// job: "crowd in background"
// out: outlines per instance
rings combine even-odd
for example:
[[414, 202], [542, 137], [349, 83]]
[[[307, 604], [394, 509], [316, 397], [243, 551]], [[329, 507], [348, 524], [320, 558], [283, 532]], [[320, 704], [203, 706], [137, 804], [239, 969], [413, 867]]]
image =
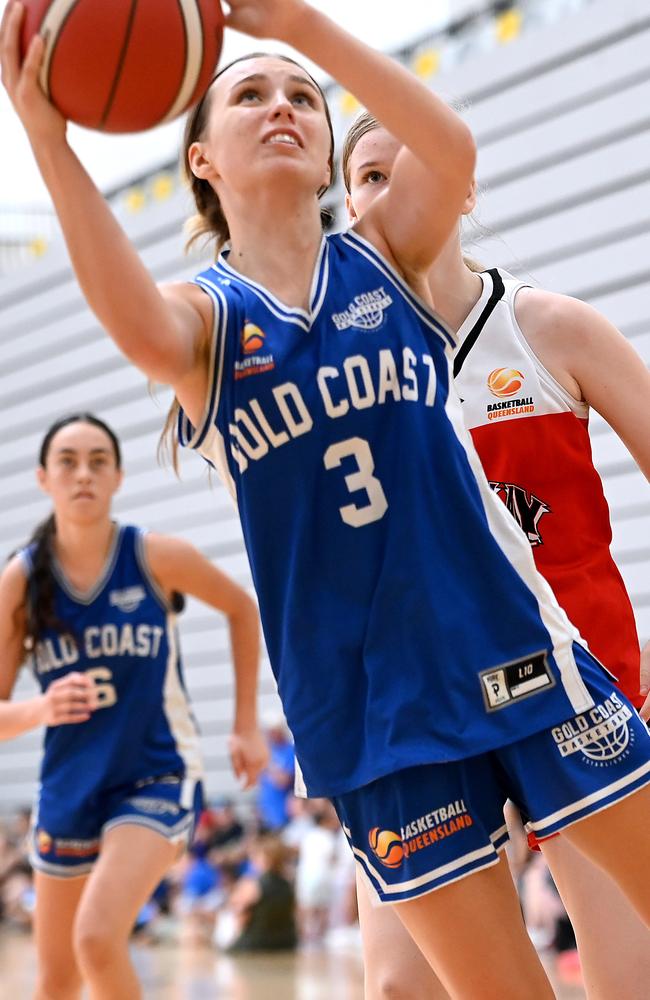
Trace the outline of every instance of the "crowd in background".
[[[266, 728], [271, 760], [259, 783], [253, 809], [224, 797], [210, 802], [201, 815], [190, 850], [177, 863], [140, 914], [134, 933], [144, 940], [154, 940], [163, 933], [191, 946], [206, 945], [228, 952], [283, 950], [309, 946], [359, 946], [354, 860], [330, 801], [296, 798], [293, 793], [294, 759], [292, 742], [284, 726], [278, 722]], [[529, 933], [539, 950], [557, 953], [558, 969], [563, 978], [579, 980], [579, 969], [572, 930], [541, 854], [529, 852], [522, 828], [520, 837], [514, 836], [508, 855], [519, 888]], [[31, 812], [27, 807], [0, 825], [0, 920], [29, 931], [33, 906], [32, 878], [26, 847]]]

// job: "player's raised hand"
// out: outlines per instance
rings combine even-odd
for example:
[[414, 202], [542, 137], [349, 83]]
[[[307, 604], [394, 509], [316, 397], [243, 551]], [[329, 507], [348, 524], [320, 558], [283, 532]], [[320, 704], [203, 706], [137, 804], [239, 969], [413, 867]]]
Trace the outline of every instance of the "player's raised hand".
[[640, 715], [646, 722], [650, 720], [650, 641], [648, 641], [643, 649], [641, 653], [640, 682], [640, 693], [646, 696], [644, 703], [640, 710]]
[[15, 0], [10, 0], [5, 9], [0, 26], [0, 61], [1, 79], [11, 101], [27, 132], [32, 144], [65, 137], [66, 121], [60, 113], [46, 98], [39, 84], [39, 75], [45, 51], [45, 41], [39, 36], [33, 37], [22, 65], [20, 53], [20, 35], [24, 12], [23, 5]]
[[227, 26], [254, 37], [287, 40], [291, 37], [293, 29], [308, 5], [301, 0], [227, 0], [230, 11], [224, 19]]
[[43, 724], [49, 726], [80, 723], [88, 720], [98, 705], [96, 687], [93, 679], [83, 672], [73, 672], [51, 683], [42, 697], [43, 701]]
[[233, 732], [229, 739], [229, 750], [233, 771], [242, 789], [248, 789], [255, 785], [261, 773], [268, 765], [269, 757], [268, 746], [264, 736], [260, 730], [256, 728], [251, 730]]

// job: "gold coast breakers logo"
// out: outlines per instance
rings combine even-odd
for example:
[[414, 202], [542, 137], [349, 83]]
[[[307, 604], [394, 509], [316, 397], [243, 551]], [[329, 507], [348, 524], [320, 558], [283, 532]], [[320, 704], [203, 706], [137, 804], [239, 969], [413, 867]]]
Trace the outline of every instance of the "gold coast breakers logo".
[[632, 709], [613, 691], [609, 698], [588, 711], [575, 717], [552, 729], [552, 735], [561, 756], [565, 757], [580, 752], [589, 764], [600, 767], [613, 765], [629, 755], [631, 745], [634, 743], [634, 731], [630, 729], [628, 722], [633, 716]]
[[400, 829], [400, 833], [374, 826], [369, 832], [368, 838], [371, 849], [379, 861], [386, 867], [393, 869], [399, 868], [405, 859], [418, 851], [432, 846], [439, 841], [473, 825], [472, 818], [461, 799], [440, 807], [408, 823]]
[[489, 390], [500, 402], [487, 404], [487, 415], [490, 420], [535, 412], [533, 397], [517, 396], [522, 390], [525, 377], [523, 373], [513, 368], [502, 367], [494, 369], [487, 377], [487, 386]]
[[275, 368], [275, 362], [272, 354], [265, 349], [265, 342], [266, 336], [260, 328], [249, 320], [245, 322], [240, 338], [240, 346], [243, 358], [234, 362], [234, 378], [237, 380], [269, 371]]

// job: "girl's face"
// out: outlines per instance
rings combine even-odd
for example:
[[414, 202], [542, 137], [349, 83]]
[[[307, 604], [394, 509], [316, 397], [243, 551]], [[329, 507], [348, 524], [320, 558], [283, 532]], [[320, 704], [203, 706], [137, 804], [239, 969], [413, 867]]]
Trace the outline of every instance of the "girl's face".
[[61, 428], [52, 439], [47, 453], [45, 466], [37, 469], [38, 482], [42, 489], [51, 496], [57, 517], [80, 523], [91, 523], [109, 516], [112, 498], [122, 483], [122, 471], [117, 467], [115, 453], [111, 440], [105, 432], [96, 426], [76, 421]]
[[230, 189], [242, 193], [259, 186], [288, 179], [293, 185], [314, 194], [330, 183], [330, 137], [323, 99], [315, 85], [300, 67], [273, 57], [259, 57], [237, 63], [224, 72], [214, 84], [207, 98], [210, 102], [207, 127], [202, 138], [189, 147], [189, 162], [194, 174], [210, 182], [220, 195]]
[[346, 206], [351, 223], [362, 217], [372, 203], [388, 186], [395, 160], [402, 145], [391, 134], [381, 127], [377, 127], [366, 133], [359, 139], [349, 159], [350, 191], [346, 196]]

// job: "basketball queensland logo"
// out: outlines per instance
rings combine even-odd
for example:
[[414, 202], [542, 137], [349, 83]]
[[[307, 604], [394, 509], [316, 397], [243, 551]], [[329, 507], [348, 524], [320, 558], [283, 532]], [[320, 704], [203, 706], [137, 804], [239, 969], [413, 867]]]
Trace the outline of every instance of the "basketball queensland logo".
[[552, 729], [551, 733], [561, 756], [565, 757], [580, 752], [588, 763], [600, 767], [614, 765], [629, 754], [629, 749], [634, 741], [634, 734], [627, 722], [632, 718], [633, 712], [616, 693], [612, 692], [610, 697], [587, 712], [579, 715]]
[[234, 362], [234, 376], [235, 380], [241, 379], [273, 370], [275, 366], [273, 355], [265, 349], [265, 343], [266, 335], [258, 326], [248, 320], [244, 326], [240, 338], [240, 347], [243, 358]]
[[493, 370], [487, 377], [487, 386], [491, 394], [497, 398], [499, 402], [487, 404], [487, 415], [490, 420], [533, 413], [535, 409], [533, 396], [517, 395], [526, 391], [522, 388], [526, 377], [522, 372], [513, 368], [501, 367]]
[[473, 825], [473, 821], [462, 799], [449, 803], [411, 821], [400, 827], [400, 833], [374, 826], [369, 832], [368, 840], [373, 853], [385, 867], [393, 869], [399, 868], [405, 859], [417, 852], [428, 847]]

